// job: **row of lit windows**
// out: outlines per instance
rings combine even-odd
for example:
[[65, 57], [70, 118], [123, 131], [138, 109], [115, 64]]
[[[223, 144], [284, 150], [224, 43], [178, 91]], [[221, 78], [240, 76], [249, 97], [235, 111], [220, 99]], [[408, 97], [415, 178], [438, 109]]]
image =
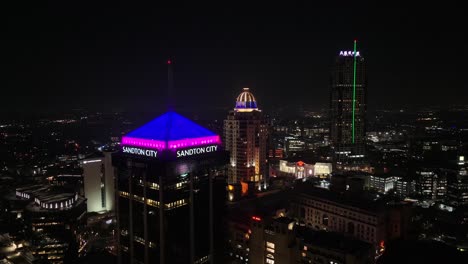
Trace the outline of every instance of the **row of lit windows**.
[[33, 253], [36, 255], [46, 255], [53, 254], [62, 253], [65, 251], [61, 250], [54, 250], [50, 251], [40, 250], [42, 251], [37, 251]]
[[55, 250], [49, 251], [41, 250], [43, 251], [38, 251], [34, 253], [37, 255], [46, 255], [51, 254], [64, 253], [64, 251], [62, 250]]
[[[371, 223], [376, 223], [376, 219], [373, 217], [369, 216], [369, 215], [351, 211], [344, 210], [332, 205], [329, 205], [315, 201], [316, 202], [313, 201], [303, 200], [303, 203], [309, 205], [313, 206], [319, 209], [323, 210], [343, 216], [356, 219], [362, 221], [366, 221], [366, 220]], [[311, 215], [314, 211], [310, 208], [305, 208], [306, 212], [306, 214], [310, 213]]]
[[44, 223], [33, 223], [32, 225], [33, 227], [42, 226], [48, 226], [61, 225], [64, 223], [62, 222], [46, 222]]
[[71, 207], [73, 204], [77, 199], [78, 198], [76, 194], [75, 196], [68, 200], [67, 201], [58, 203], [59, 202], [53, 203], [48, 203], [42, 202], [37, 198], [35, 198], [35, 202], [42, 207], [48, 209], [58, 209]]
[[28, 199], [30, 199], [30, 195], [26, 193], [21, 193], [23, 192], [16, 191], [16, 196]]
[[275, 263], [274, 259], [275, 245], [274, 243], [267, 241], [266, 242], [266, 250], [268, 253], [266, 255], [265, 263], [268, 264], [273, 264]]
[[51, 244], [43, 246], [42, 248], [52, 248], [65, 247], [68, 245], [66, 244], [62, 243], [64, 244]]
[[[134, 236], [134, 241], [143, 245], [145, 245], [145, 241], [144, 238], [142, 238], [138, 236]], [[156, 243], [149, 241], [148, 246], [151, 248], [156, 248]], [[124, 229], [122, 230], [121, 231], [121, 235], [126, 236], [128, 235], [128, 231]], [[124, 247], [123, 245], [122, 247]]]
[[150, 182], [145, 183], [147, 184], [147, 187], [151, 188], [149, 189], [159, 190], [159, 185], [156, 183]]
[[165, 209], [172, 209], [183, 206], [187, 204], [188, 204], [188, 199], [182, 199], [174, 202], [168, 203], [170, 204], [165, 204]]
[[195, 260], [195, 264], [197, 264], [206, 263], [209, 259], [209, 255], [207, 255], [201, 258], [196, 261]]
[[[167, 210], [169, 210], [183, 206], [187, 204], [188, 204], [188, 199], [182, 199], [169, 203], [165, 204], [164, 207]], [[146, 204], [154, 207], [159, 208], [159, 201], [157, 201], [150, 199], [146, 198]], [[143, 197], [137, 195], [133, 195], [133, 200], [144, 203], [144, 199], [145, 200]], [[130, 196], [131, 195], [127, 192], [125, 192], [121, 191], [120, 194], [121, 197], [129, 198]]]
[[63, 259], [63, 256], [48, 256], [48, 260], [61, 259]]
[[[180, 189], [186, 186], [186, 182], [179, 182], [175, 184], [170, 186], [166, 186], [170, 189]], [[155, 190], [159, 190], [159, 185], [156, 183], [150, 182], [146, 182], [146, 186], [151, 189]], [[143, 182], [141, 179], [139, 182], [140, 187], [141, 186], [143, 186]]]
[[[150, 199], [147, 198], [146, 200], [146, 204], [155, 207], [159, 208], [159, 201], [157, 201]], [[137, 195], [133, 195], [133, 200], [143, 203], [144, 203], [145, 198]], [[120, 195], [121, 197], [130, 198], [130, 194], [128, 192], [120, 191]]]

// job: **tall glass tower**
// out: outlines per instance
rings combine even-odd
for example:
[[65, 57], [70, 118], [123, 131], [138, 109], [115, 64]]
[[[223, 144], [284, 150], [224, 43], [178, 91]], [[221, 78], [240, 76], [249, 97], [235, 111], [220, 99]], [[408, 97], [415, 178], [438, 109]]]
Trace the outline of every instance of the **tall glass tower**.
[[[213, 199], [214, 176], [221, 174], [229, 156], [221, 147], [220, 136], [173, 111], [169, 111], [139, 128], [122, 137], [121, 149], [112, 155], [112, 162], [115, 169], [117, 194], [116, 205], [117, 210], [119, 263], [214, 263], [213, 256], [215, 241], [214, 227], [221, 217], [213, 217], [217, 208], [223, 206], [225, 194], [219, 199]], [[225, 189], [224, 180], [220, 187]]]
[[331, 123], [330, 134], [335, 162], [353, 162], [361, 160], [365, 157], [366, 110], [367, 106], [366, 102], [367, 84], [365, 65], [365, 61], [360, 52], [356, 50], [356, 41], [354, 51], [341, 51], [336, 58], [331, 79], [330, 108], [330, 119]]

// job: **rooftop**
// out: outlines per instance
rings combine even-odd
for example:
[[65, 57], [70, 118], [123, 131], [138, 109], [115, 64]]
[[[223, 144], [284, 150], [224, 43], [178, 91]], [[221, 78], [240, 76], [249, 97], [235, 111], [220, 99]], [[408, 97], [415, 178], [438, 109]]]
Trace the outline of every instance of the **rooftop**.
[[250, 91], [249, 88], [243, 88], [243, 92], [237, 97], [236, 102], [235, 110], [239, 112], [251, 112], [255, 110], [258, 111], [257, 103], [254, 96], [253, 95]]
[[304, 243], [310, 245], [334, 250], [347, 253], [353, 253], [371, 251], [373, 247], [371, 244], [337, 233], [333, 232], [319, 231], [314, 231], [308, 228], [302, 227], [297, 228], [298, 236], [302, 238]]
[[296, 192], [300, 195], [315, 197], [321, 200], [325, 200], [342, 206], [346, 206], [351, 207], [373, 213], [377, 213], [383, 208], [386, 203], [386, 200], [374, 193], [368, 192], [362, 192], [357, 194], [348, 192], [341, 193], [317, 187], [310, 183], [305, 182], [300, 184], [296, 188]]
[[122, 145], [141, 147], [153, 149], [173, 149], [220, 143], [220, 137], [213, 132], [197, 124], [189, 119], [178, 114], [172, 111], [169, 111], [144, 125], [130, 132], [122, 138]]

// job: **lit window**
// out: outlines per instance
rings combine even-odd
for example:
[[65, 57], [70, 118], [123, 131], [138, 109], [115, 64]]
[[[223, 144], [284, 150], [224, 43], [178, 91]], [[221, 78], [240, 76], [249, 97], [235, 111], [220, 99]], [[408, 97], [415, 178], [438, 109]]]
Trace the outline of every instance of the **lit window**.
[[267, 248], [271, 248], [274, 249], [275, 248], [275, 244], [270, 242], [266, 242], [266, 244]]

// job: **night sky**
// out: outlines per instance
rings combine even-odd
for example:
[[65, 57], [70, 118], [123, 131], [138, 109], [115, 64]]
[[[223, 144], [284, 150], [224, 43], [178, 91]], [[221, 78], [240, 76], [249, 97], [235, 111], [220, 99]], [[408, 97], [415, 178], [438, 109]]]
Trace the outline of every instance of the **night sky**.
[[206, 3], [199, 1], [166, 1], [154, 1], [150, 4], [140, 4], [130, 1], [124, 3], [96, 1], [60, 1], [47, 5], [38, 1], [9, 1], [16, 4], [2, 7], [2, 15], [6, 20], [2, 46], [4, 70], [1, 112], [65, 111], [74, 108], [105, 110], [155, 111], [163, 108], [167, 76], [166, 61], [169, 56], [175, 60], [175, 83], [176, 103], [180, 109], [224, 110], [233, 107], [235, 98], [243, 87], [250, 87], [262, 108], [271, 109], [298, 104], [318, 109], [328, 105], [330, 69], [339, 50], [352, 50], [354, 38], [358, 39], [358, 48], [367, 60], [369, 85], [369, 108], [398, 107], [409, 105], [447, 105], [466, 102], [468, 87], [462, 80], [467, 71], [467, 32], [462, 8], [444, 4], [410, 7], [393, 1], [377, 6], [351, 1], [334, 2], [321, 6], [314, 1], [221, 1]]

